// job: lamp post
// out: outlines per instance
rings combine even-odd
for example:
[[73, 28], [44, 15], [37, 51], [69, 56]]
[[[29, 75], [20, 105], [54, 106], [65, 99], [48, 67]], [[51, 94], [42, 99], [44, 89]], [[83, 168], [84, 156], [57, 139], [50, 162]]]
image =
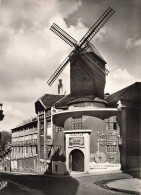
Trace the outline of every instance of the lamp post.
[[2, 121], [4, 117], [2, 107], [3, 106], [1, 102], [0, 107], [0, 121]]

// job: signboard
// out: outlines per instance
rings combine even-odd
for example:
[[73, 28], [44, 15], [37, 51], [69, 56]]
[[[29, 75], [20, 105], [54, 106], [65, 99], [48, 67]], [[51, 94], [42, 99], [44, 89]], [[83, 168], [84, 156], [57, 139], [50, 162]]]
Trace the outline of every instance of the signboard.
[[100, 145], [106, 145], [107, 135], [103, 133], [101, 135], [98, 131], [97, 136], [97, 141], [98, 141]]
[[69, 146], [84, 146], [84, 137], [72, 137], [70, 138], [69, 139]]
[[70, 136], [83, 136], [83, 133], [71, 133]]
[[107, 145], [118, 145], [118, 139], [117, 132], [115, 131], [108, 131], [107, 136]]
[[103, 146], [106, 145], [118, 145], [118, 139], [117, 132], [112, 130], [113, 131], [108, 131], [106, 135], [106, 133], [99, 133], [98, 131], [97, 136], [97, 142], [100, 143], [98, 144]]

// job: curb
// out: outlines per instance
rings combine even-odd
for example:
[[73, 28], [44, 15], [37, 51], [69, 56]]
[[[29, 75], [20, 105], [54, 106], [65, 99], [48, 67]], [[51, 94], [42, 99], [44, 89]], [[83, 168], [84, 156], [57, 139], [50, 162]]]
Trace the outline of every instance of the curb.
[[109, 189], [114, 191], [127, 193], [131, 194], [135, 194], [140, 195], [141, 193], [140, 192], [127, 190], [115, 188], [113, 187], [109, 187], [108, 184], [105, 184], [105, 186]]
[[121, 188], [117, 186], [118, 187], [110, 186], [110, 182], [111, 183], [121, 180], [122, 179], [117, 179], [119, 180], [116, 180], [112, 182], [112, 181], [105, 184], [106, 188], [107, 188], [114, 191], [122, 192], [127, 193], [140, 195], [141, 193], [141, 191], [131, 190]]

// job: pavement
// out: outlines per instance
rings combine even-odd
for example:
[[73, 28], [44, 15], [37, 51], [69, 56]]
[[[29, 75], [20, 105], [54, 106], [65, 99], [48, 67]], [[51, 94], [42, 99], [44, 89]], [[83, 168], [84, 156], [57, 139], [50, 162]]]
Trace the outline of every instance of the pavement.
[[118, 191], [123, 192], [138, 194], [141, 194], [141, 180], [136, 178], [133, 178], [129, 179], [122, 179], [110, 182], [105, 185], [109, 188], [109, 189]]
[[[112, 190], [119, 191], [119, 192], [123, 192], [131, 194], [141, 194], [141, 180], [137, 178], [129, 178], [125, 179], [118, 179], [114, 181], [111, 181], [105, 184], [106, 187]], [[102, 172], [100, 173], [93, 173], [89, 174], [81, 173], [72, 173], [72, 177], [76, 178], [79, 177], [84, 177], [94, 175], [101, 175], [106, 173]], [[110, 172], [108, 173], [110, 174], [119, 173], [122, 171], [112, 171]], [[130, 174], [132, 174], [132, 172], [134, 177], [134, 170], [131, 170]], [[141, 170], [137, 171], [141, 173]], [[141, 174], [140, 177], [141, 179]]]
[[[69, 187], [71, 183], [72, 184], [71, 189], [77, 184], [77, 189], [79, 185], [79, 189], [77, 193], [78, 195], [85, 193], [86, 187], [88, 187], [88, 194], [92, 194], [94, 192], [89, 192], [90, 189], [94, 191], [95, 189], [100, 190], [101, 190], [100, 194], [105, 194], [103, 195], [109, 194], [107, 195], [112, 194], [116, 191], [122, 194], [126, 193], [131, 194], [141, 194], [141, 183], [140, 172], [139, 170], [138, 178], [133, 178], [136, 177], [134, 173], [129, 175], [129, 174], [119, 172], [103, 173], [90, 173], [92, 174], [84, 173], [73, 173], [69, 176], [46, 175], [40, 174], [20, 173], [12, 172], [6, 173], [6, 171], [4, 175], [11, 176], [12, 181], [14, 179], [12, 175], [17, 177], [14, 178], [22, 181], [20, 182], [27, 185], [23, 178], [27, 178], [26, 174], [27, 176], [28, 174], [29, 182], [35, 183], [32, 180], [34, 179], [36, 183], [36, 180], [41, 181], [41, 183], [45, 181], [43, 180], [47, 180], [45, 183], [47, 184], [51, 191], [49, 192], [52, 192], [52, 181], [56, 182], [58, 186], [58, 188], [62, 189], [62, 180], [63, 181], [66, 192], [68, 193], [68, 185]], [[104, 191], [104, 188], [110, 190], [109, 192]], [[94, 194], [99, 194], [99, 190], [98, 192]], [[35, 187], [34, 185], [32, 189], [36, 188]], [[51, 180], [51, 177], [55, 177], [53, 178]], [[58, 184], [59, 181], [61, 184]], [[35, 176], [36, 179], [35, 180], [34, 177]], [[63, 194], [62, 192], [59, 194]], [[70, 183], [69, 184], [69, 185], [66, 184]], [[38, 194], [40, 194], [39, 191]], [[53, 193], [56, 194], [56, 193], [57, 192]], [[72, 193], [75, 194], [77, 194], [76, 193]], [[102, 190], [103, 187], [103, 192]], [[30, 179], [31, 176], [31, 180]]]

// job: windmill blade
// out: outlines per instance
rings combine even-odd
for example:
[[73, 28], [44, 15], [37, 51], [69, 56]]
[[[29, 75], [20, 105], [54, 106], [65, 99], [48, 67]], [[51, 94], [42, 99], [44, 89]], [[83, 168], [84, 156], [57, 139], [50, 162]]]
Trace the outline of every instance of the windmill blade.
[[57, 25], [54, 23], [53, 24], [50, 28], [50, 30], [51, 30], [62, 39], [72, 47], [74, 46], [74, 48], [77, 43], [77, 41], [62, 29]]
[[74, 49], [61, 64], [49, 79], [47, 82], [50, 87], [56, 79], [64, 69], [67, 65], [70, 60], [70, 59], [74, 54]]
[[88, 43], [86, 42], [89, 42], [96, 34], [106, 22], [113, 14], [115, 11], [111, 8], [109, 7], [96, 22], [88, 31], [80, 41], [78, 45], [79, 45], [79, 47], [85, 46], [83, 45]]

